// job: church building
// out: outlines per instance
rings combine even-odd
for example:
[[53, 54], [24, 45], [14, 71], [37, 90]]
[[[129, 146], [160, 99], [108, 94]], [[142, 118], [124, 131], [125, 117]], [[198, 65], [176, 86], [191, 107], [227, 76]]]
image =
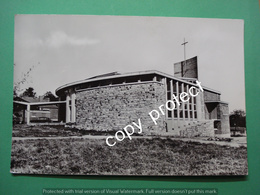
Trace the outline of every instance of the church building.
[[197, 57], [174, 64], [174, 75], [169, 74], [154, 70], [120, 74], [116, 72], [95, 76], [84, 80], [78, 81], [61, 86], [56, 91], [57, 96], [59, 96], [60, 100], [67, 103], [59, 105], [59, 121], [66, 121], [66, 123], [85, 130], [108, 131], [115, 131], [122, 130], [126, 125], [136, 121], [140, 118], [142, 122], [143, 134], [150, 135], [171, 135], [183, 137], [212, 136], [220, 135], [223, 136], [230, 136], [229, 117], [228, 103], [221, 101], [221, 93], [202, 84], [204, 91], [195, 97], [190, 97], [189, 101], [182, 103], [173, 110], [168, 110], [163, 106], [165, 115], [161, 115], [157, 122], [156, 126], [148, 114], [153, 110], [156, 109], [161, 105], [172, 99], [173, 94], [177, 97], [183, 92], [188, 92], [189, 88], [196, 85], [196, 80], [198, 80]]

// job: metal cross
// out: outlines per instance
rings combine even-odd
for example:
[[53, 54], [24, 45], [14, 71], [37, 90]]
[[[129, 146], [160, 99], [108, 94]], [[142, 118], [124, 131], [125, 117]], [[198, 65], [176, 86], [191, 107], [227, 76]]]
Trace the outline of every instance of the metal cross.
[[[184, 40], [184, 42], [180, 45], [183, 45], [184, 47], [184, 63], [186, 69], [186, 49], [185, 45], [189, 42], [186, 42], [184, 37]], [[184, 77], [184, 71], [185, 71], [187, 70], [183, 70], [183, 65], [182, 67], [182, 77]]]

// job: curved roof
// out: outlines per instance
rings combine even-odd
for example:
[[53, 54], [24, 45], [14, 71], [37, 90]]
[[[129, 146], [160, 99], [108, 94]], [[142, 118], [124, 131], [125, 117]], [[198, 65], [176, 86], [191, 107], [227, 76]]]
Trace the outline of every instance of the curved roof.
[[[128, 77], [132, 76], [151, 75], [156, 75], [168, 78], [185, 83], [190, 85], [197, 86], [197, 85], [186, 80], [185, 79], [177, 78], [169, 74], [164, 73], [156, 70], [150, 70], [146, 71], [141, 71], [137, 72], [123, 73], [113, 72], [105, 74], [99, 75], [82, 80], [66, 84], [56, 89], [55, 92], [58, 95], [67, 89], [74, 87], [78, 85], [92, 82], [97, 81], [106, 80], [111, 79]], [[203, 89], [216, 93], [220, 94], [220, 92], [203, 86]]]

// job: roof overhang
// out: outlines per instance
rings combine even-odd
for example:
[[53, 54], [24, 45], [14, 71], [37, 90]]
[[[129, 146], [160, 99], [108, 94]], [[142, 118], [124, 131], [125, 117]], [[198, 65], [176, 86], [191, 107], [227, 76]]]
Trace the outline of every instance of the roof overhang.
[[205, 101], [206, 104], [221, 103], [219, 104], [229, 104], [226, 102], [222, 101], [218, 100], [220, 101]]
[[[142, 71], [126, 73], [119, 74], [106, 76], [99, 77], [95, 78], [91, 77], [91, 78], [78, 81], [63, 85], [55, 90], [56, 95], [60, 96], [59, 95], [59, 93], [62, 91], [80, 84], [93, 82], [95, 81], [99, 81], [103, 80], [119, 78], [126, 77], [135, 76], [148, 75], [153, 74], [171, 79], [188, 84], [193, 86], [197, 86], [197, 85], [188, 81], [184, 80], [180, 78], [177, 78], [169, 74], [164, 73], [156, 70], [148, 70], [146, 71]], [[204, 90], [219, 94], [222, 94], [218, 91], [214, 90], [204, 86], [203, 87]]]
[[13, 101], [13, 103], [15, 103], [23, 105], [31, 105], [29, 106], [34, 105], [38, 106], [43, 105], [52, 105], [66, 103], [66, 101], [60, 101], [46, 102], [34, 102], [30, 103], [18, 101]]

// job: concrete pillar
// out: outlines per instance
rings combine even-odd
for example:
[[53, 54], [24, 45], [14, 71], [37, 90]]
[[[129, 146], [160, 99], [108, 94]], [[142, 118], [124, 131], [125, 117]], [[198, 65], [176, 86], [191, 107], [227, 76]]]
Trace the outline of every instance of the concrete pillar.
[[[168, 94], [167, 89], [167, 82], [166, 78], [162, 78], [162, 81], [164, 85], [165, 95], [165, 104], [167, 101], [167, 94], [168, 96], [167, 92]], [[168, 117], [168, 112], [166, 108], [165, 109], [165, 114], [166, 120]]]
[[27, 104], [27, 125], [31, 124], [30, 123], [30, 104]]
[[70, 104], [69, 106], [70, 102], [70, 96], [68, 93], [66, 96], [66, 123], [72, 122], [71, 121], [71, 117]]
[[[170, 92], [172, 98], [173, 92], [173, 80], [170, 80]], [[171, 113], [171, 118], [174, 119], [174, 111], [170, 111]]]
[[194, 98], [197, 98], [195, 97], [191, 97], [191, 102], [192, 108], [191, 106], [192, 114], [192, 119], [194, 122], [194, 117], [195, 119], [194, 114]]
[[197, 115], [197, 119], [200, 120], [202, 119], [202, 113], [201, 109], [202, 105], [201, 106], [202, 97], [203, 93], [200, 92], [196, 97], [196, 103]]
[[76, 108], [75, 103], [76, 95], [74, 92], [71, 96], [71, 122], [74, 122], [72, 123], [76, 122]]
[[[191, 100], [187, 101], [187, 108], [188, 116], [188, 120], [190, 120], [190, 101]], [[186, 87], [186, 91], [189, 95], [189, 85], [187, 85]], [[190, 97], [191, 99], [191, 96]]]
[[[185, 118], [185, 111], [184, 102], [181, 101], [182, 107], [183, 117], [183, 121]], [[182, 82], [181, 87], [182, 92], [186, 91], [184, 89], [184, 82], [183, 84]]]
[[229, 109], [228, 104], [219, 103], [221, 104], [219, 104], [220, 108], [220, 112], [222, 113], [221, 118], [221, 134], [225, 136], [226, 137], [230, 137], [230, 130], [229, 115]]
[[[179, 82], [176, 82], [176, 97], [179, 98]], [[179, 123], [180, 115], [180, 110], [178, 105], [176, 103], [177, 109], [177, 119]]]

